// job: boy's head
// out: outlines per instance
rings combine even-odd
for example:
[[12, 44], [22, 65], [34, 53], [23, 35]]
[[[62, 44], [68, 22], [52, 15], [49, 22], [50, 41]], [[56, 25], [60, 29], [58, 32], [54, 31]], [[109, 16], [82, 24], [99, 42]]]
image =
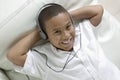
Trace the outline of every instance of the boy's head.
[[39, 14], [38, 19], [38, 23], [40, 28], [42, 32], [42, 34], [44, 34], [46, 38], [47, 39], [57, 48], [68, 51], [72, 49], [73, 47], [75, 35], [75, 31], [73, 26], [73, 22], [71, 17], [69, 13], [68, 13], [66, 9], [65, 9], [61, 6], [57, 4], [51, 3], [49, 4], [48, 4], [42, 7], [42, 9]]

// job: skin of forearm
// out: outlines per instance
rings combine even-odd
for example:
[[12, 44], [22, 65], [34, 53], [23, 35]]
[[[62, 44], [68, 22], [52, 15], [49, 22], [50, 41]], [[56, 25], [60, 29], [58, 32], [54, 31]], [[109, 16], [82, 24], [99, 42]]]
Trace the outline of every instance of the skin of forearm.
[[100, 23], [103, 13], [103, 7], [100, 5], [93, 5], [89, 6], [86, 6], [75, 10], [70, 12], [70, 13], [75, 21], [77, 21], [85, 19], [89, 19], [91, 23], [95, 26], [96, 26]]
[[15, 44], [13, 46], [9, 51], [7, 57], [8, 55], [8, 59], [13, 62], [13, 63], [18, 65], [23, 66], [24, 63], [26, 58], [26, 53], [30, 50], [28, 49], [32, 48], [35, 43], [41, 39], [39, 34], [38, 30], [34, 30], [33, 32], [23, 38]]

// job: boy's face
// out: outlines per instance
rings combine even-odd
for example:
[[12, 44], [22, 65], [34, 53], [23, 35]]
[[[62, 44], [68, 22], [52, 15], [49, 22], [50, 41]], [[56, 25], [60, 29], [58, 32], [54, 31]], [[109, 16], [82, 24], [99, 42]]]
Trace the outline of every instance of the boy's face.
[[72, 50], [74, 42], [75, 35], [75, 31], [72, 23], [67, 13], [61, 13], [56, 16], [52, 18], [45, 22], [45, 29], [48, 36], [48, 40], [57, 48], [67, 51], [68, 51]]

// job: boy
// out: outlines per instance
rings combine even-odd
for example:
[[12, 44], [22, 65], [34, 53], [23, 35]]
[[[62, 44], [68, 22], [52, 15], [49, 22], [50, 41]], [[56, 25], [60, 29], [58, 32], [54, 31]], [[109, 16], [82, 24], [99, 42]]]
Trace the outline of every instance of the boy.
[[[100, 23], [102, 16], [103, 12], [103, 8], [99, 5], [97, 5], [86, 7], [81, 8], [71, 12], [72, 18], [70, 15], [63, 7], [57, 4], [51, 3], [52, 4], [48, 4], [41, 8], [40, 13], [39, 11], [38, 21], [37, 21], [39, 25], [41, 37], [39, 34], [39, 30], [35, 30], [31, 33], [16, 43], [9, 51], [7, 56], [9, 60], [15, 64], [15, 70], [18, 72], [30, 75], [36, 77], [40, 78], [42, 80], [120, 80], [120, 73], [118, 69], [105, 57], [101, 48], [97, 42], [92, 31], [92, 27], [96, 26]], [[42, 38], [49, 41], [45, 43], [34, 47], [32, 46]], [[82, 20], [79, 24], [74, 24], [73, 19], [77, 21]]]

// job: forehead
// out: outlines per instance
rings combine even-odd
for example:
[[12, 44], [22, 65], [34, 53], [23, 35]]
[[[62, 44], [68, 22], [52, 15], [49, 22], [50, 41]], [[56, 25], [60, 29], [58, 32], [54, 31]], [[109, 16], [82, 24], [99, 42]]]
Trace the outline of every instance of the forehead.
[[45, 26], [46, 30], [48, 28], [55, 28], [64, 26], [68, 23], [71, 22], [70, 19], [69, 14], [67, 13], [59, 13], [59, 14], [53, 17], [45, 22]]

